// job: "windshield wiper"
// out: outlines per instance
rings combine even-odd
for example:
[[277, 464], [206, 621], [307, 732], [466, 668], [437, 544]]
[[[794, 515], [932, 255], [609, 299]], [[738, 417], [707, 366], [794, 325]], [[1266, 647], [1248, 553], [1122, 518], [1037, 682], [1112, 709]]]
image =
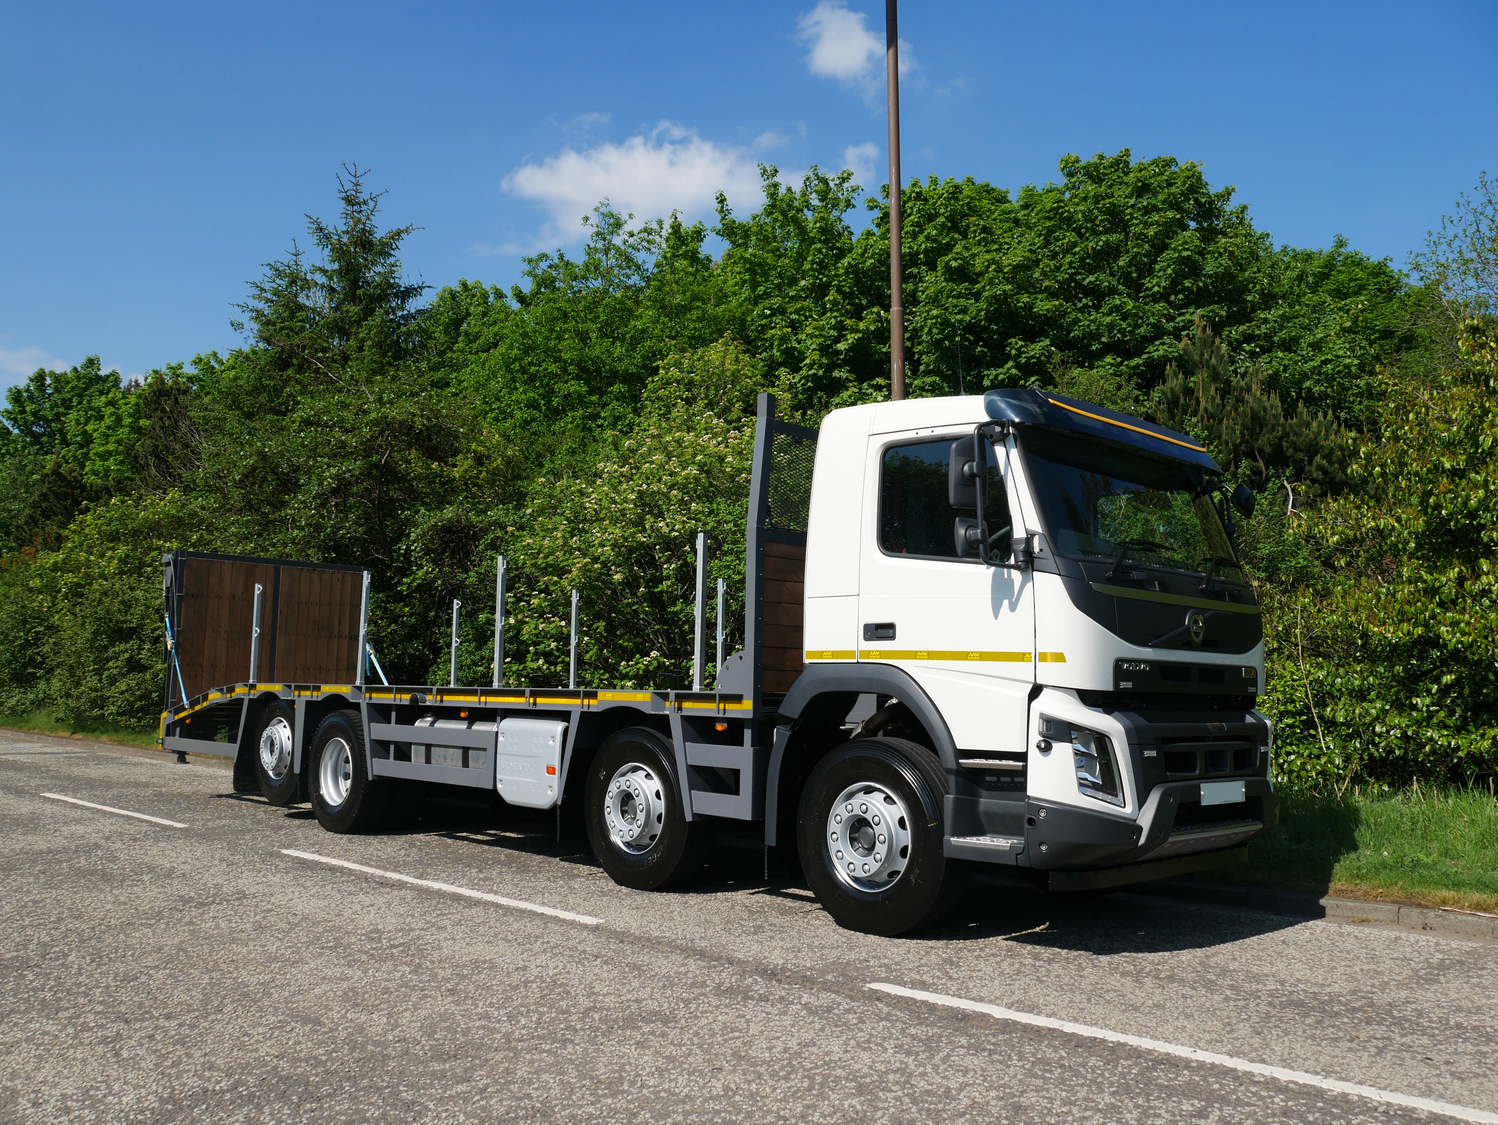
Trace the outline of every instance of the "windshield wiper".
[[1205, 559], [1209, 564], [1202, 582], [1198, 588], [1202, 592], [1208, 591], [1213, 579], [1215, 571], [1219, 566], [1229, 567], [1237, 569], [1241, 566], [1236, 560], [1220, 556], [1212, 556]]
[[1118, 543], [1120, 550], [1111, 567], [1104, 577], [1112, 580], [1118, 576], [1126, 556], [1132, 551], [1137, 550], [1151, 549], [1162, 553], [1169, 549], [1165, 544], [1149, 539], [1129, 539]]

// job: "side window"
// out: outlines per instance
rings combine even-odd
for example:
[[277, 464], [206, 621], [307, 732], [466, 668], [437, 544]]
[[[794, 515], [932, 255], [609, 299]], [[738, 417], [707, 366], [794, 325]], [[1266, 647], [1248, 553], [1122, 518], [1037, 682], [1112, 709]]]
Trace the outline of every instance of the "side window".
[[[973, 515], [972, 509], [954, 509], [948, 502], [948, 477], [953, 437], [892, 446], [884, 452], [881, 475], [879, 526], [880, 547], [889, 554], [958, 559], [954, 525], [956, 517]], [[1010, 522], [1002, 475], [993, 457], [989, 461], [986, 521], [991, 538], [1007, 539]]]

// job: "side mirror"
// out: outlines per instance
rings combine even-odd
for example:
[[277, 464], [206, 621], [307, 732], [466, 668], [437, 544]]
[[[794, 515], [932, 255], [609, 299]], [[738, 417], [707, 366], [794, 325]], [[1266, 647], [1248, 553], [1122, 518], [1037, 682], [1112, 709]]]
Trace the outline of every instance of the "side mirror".
[[983, 533], [978, 520], [974, 518], [958, 516], [954, 521], [954, 542], [956, 553], [959, 558], [968, 558], [980, 556], [979, 548]]
[[953, 441], [949, 453], [949, 473], [948, 484], [949, 506], [959, 509], [978, 509], [980, 501], [978, 483], [981, 474], [977, 459], [978, 455], [977, 444], [972, 436]]
[[1243, 516], [1249, 517], [1253, 514], [1256, 503], [1256, 497], [1252, 490], [1245, 484], [1238, 484], [1231, 493], [1231, 503]]

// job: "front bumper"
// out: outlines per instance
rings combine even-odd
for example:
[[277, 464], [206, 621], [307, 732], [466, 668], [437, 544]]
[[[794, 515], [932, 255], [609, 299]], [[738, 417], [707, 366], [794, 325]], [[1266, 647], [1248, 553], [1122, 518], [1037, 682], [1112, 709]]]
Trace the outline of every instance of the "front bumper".
[[1278, 800], [1266, 778], [1244, 778], [1245, 799], [1242, 803], [1202, 809], [1200, 780], [1156, 785], [1136, 821], [1099, 811], [1031, 799], [1026, 802], [1025, 855], [1031, 868], [1049, 871], [1079, 871], [1174, 859], [1238, 848], [1277, 822]]

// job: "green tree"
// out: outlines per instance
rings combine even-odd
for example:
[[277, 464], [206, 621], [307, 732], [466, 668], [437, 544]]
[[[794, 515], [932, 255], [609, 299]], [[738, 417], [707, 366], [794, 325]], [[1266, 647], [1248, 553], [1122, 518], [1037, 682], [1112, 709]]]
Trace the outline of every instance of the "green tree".
[[1282, 774], [1342, 782], [1354, 776], [1378, 783], [1403, 783], [1415, 778], [1461, 781], [1498, 772], [1498, 643], [1492, 627], [1498, 599], [1498, 336], [1491, 327], [1472, 321], [1460, 340], [1464, 363], [1423, 376], [1390, 369], [1382, 389], [1381, 434], [1364, 445], [1356, 471], [1366, 486], [1335, 497], [1299, 519], [1296, 533], [1324, 563], [1321, 572], [1302, 585], [1269, 592], [1270, 706], [1278, 721], [1278, 761]]
[[1328, 414], [1314, 414], [1303, 400], [1292, 414], [1283, 407], [1278, 391], [1271, 390], [1262, 367], [1256, 362], [1240, 373], [1230, 364], [1228, 348], [1199, 317], [1193, 334], [1180, 341], [1180, 361], [1168, 364], [1164, 381], [1153, 393], [1154, 414], [1164, 425], [1193, 434], [1205, 442], [1232, 479], [1245, 481], [1257, 492], [1284, 484], [1307, 487], [1315, 494], [1347, 485], [1351, 450], [1348, 436]]

